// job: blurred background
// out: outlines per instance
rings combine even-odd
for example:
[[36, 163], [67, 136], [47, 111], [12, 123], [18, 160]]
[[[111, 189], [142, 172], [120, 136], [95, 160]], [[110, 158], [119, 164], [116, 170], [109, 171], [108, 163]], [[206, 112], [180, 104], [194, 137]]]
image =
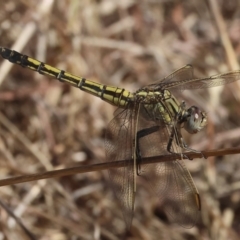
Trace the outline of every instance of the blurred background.
[[[221, 0], [198, 1], [194, 0], [121, 0], [66, 0], [58, 1], [50, 0], [34, 1], [26, 0], [16, 1], [0, 1], [0, 46], [8, 47], [64, 70], [100, 83], [121, 87], [133, 91], [162, 78], [186, 64], [193, 64], [195, 77], [204, 77], [239, 69], [238, 60], [240, 56], [240, 2], [236, 0], [225, 1]], [[108, 171], [86, 173], [65, 177], [25, 183], [0, 188], [0, 198], [38, 239], [54, 239], [59, 240], [74, 239], [172, 239], [176, 240], [187, 239], [240, 239], [240, 155], [232, 155], [214, 158], [186, 161], [202, 199], [201, 219], [195, 227], [187, 229], [171, 224], [164, 215], [159, 201], [143, 183], [138, 185], [135, 214], [131, 231], [127, 232], [121, 211], [108, 184]], [[10, 63], [1, 59], [0, 74], [0, 179], [4, 178], [70, 167], [100, 163], [105, 161], [104, 135], [108, 122], [112, 119], [115, 108], [99, 99], [70, 86]], [[240, 81], [226, 86], [199, 91], [184, 91], [180, 99], [203, 108], [209, 115], [209, 124], [202, 132], [194, 136], [185, 135], [185, 140], [193, 149], [204, 150], [238, 147], [240, 143], [240, 96], [239, 92]], [[8, 214], [5, 210], [0, 210], [0, 239], [29, 239], [22, 229]]]

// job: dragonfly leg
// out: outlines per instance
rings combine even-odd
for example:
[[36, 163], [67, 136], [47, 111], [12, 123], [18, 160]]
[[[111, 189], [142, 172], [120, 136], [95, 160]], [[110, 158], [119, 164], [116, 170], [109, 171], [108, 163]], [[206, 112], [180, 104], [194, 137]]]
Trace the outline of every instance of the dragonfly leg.
[[151, 134], [159, 130], [159, 126], [154, 126], [149, 128], [143, 129], [137, 132], [136, 143], [136, 155], [138, 163], [138, 166], [137, 175], [140, 175], [141, 171], [141, 159], [142, 159], [140, 147], [140, 142], [139, 142], [141, 138]]
[[[188, 146], [184, 140], [181, 133], [180, 128], [180, 124], [179, 127], [172, 128], [172, 130], [167, 147], [167, 150], [171, 153], [175, 153], [171, 150], [173, 139], [174, 141], [174, 137], [176, 138], [176, 142], [181, 148], [190, 152], [193, 152], [198, 153], [202, 155], [203, 156], [201, 157], [206, 159], [205, 155], [200, 151], [198, 151], [189, 147]], [[187, 155], [183, 154], [184, 156], [185, 157], [190, 160], [194, 160], [190, 158]]]
[[[175, 153], [177, 152], [172, 151], [172, 149], [171, 149], [174, 138], [176, 134], [175, 130], [176, 131], [175, 127], [174, 126], [172, 129], [171, 135], [170, 135], [167, 147], [167, 151], [172, 154], [180, 155], [180, 160], [182, 157], [182, 155], [186, 158], [190, 160], [189, 157], [183, 154]], [[178, 145], [182, 148], [184, 148], [180, 143], [179, 145], [179, 141], [176, 141]], [[183, 141], [182, 137], [181, 135], [181, 138]], [[176, 138], [179, 139], [179, 137]]]
[[[193, 152], [198, 153], [202, 155], [203, 156], [201, 157], [206, 159], [206, 156], [201, 152], [203, 151], [200, 151], [193, 149], [189, 147], [188, 146], [184, 140], [179, 130], [178, 133], [178, 137], [179, 141], [178, 142], [180, 145], [180, 147], [190, 152]], [[192, 159], [191, 159], [188, 157], [186, 157], [190, 160], [194, 160]]]
[[[182, 137], [181, 140], [181, 144], [182, 146], [181, 147], [186, 150], [190, 152], [193, 152], [198, 153], [202, 155], [203, 156], [201, 157], [206, 159], [206, 156], [200, 151], [198, 151], [189, 147], [188, 146], [183, 139]], [[189, 156], [188, 159], [190, 160], [191, 160], [193, 159], [189, 159]]]

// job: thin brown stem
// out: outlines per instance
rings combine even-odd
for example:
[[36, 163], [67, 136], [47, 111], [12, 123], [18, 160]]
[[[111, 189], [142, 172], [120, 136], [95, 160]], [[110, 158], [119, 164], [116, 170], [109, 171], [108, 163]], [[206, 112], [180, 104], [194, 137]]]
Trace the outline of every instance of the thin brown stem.
[[[42, 173], [31, 174], [27, 175], [14, 177], [0, 180], [0, 186], [11, 185], [26, 182], [33, 181], [50, 178], [54, 178], [81, 173], [91, 172], [95, 171], [106, 170], [110, 168], [115, 168], [122, 167], [126, 166], [127, 162], [133, 160], [121, 160], [119, 161], [111, 162], [107, 162], [103, 163], [77, 167], [69, 168], [58, 170], [49, 171]], [[187, 159], [201, 158], [204, 154], [205, 158], [212, 156], [220, 156], [236, 154], [240, 153], [240, 148], [230, 148], [226, 149], [214, 150], [208, 151], [204, 151], [201, 153], [184, 153], [183, 159]], [[179, 155], [170, 154], [172, 155], [164, 155], [152, 157], [142, 159], [142, 164], [149, 164], [175, 160], [179, 159]]]

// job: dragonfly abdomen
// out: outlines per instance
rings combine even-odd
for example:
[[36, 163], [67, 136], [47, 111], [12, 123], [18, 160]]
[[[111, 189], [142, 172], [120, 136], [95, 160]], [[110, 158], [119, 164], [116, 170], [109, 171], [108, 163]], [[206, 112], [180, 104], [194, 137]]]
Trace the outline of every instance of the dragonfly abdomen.
[[133, 98], [133, 94], [125, 89], [112, 86], [105, 85], [93, 82], [83, 78], [79, 84], [79, 89], [80, 89], [91, 94], [99, 97], [103, 100], [115, 106], [124, 108]]
[[115, 106], [124, 108], [133, 98], [133, 94], [130, 92], [124, 89], [112, 86], [103, 85], [69, 73], [59, 69], [51, 66], [42, 62], [12, 50], [6, 48], [0, 47], [0, 52], [1, 56], [11, 62], [30, 69], [44, 75], [48, 75], [53, 77], [59, 80], [59, 81], [68, 83], [82, 90], [100, 98], [105, 101]]

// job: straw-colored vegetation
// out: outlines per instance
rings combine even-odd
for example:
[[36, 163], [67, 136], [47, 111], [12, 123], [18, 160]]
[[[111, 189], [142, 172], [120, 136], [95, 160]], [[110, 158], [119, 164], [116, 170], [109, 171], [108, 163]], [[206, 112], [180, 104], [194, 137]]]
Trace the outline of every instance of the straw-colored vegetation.
[[[100, 83], [117, 86], [134, 91], [163, 77], [188, 63], [194, 65], [196, 78], [239, 69], [238, 62], [240, 55], [240, 1], [226, 1], [210, 0], [206, 1], [122, 0], [64, 0], [58, 1], [50, 0], [34, 1], [26, 0], [18, 1], [0, 1], [0, 45], [11, 48], [57, 67]], [[200, 239], [240, 239], [240, 155], [232, 155], [205, 159], [195, 159], [186, 163], [200, 192], [202, 203], [202, 218], [195, 227], [189, 230], [169, 223], [163, 213], [159, 199], [151, 193], [145, 182], [139, 181], [135, 215], [131, 231], [127, 233], [120, 209], [108, 184], [108, 174], [104, 171], [85, 173], [54, 179], [43, 180], [0, 187], [0, 203], [6, 205], [1, 210], [1, 218], [0, 239], [32, 239], [30, 232], [38, 239], [62, 240], [67, 239], [145, 239], [172, 239], [177, 240]], [[0, 177], [4, 178], [70, 167], [100, 163], [105, 161], [104, 134], [108, 123], [113, 117], [114, 107], [73, 87], [14, 65], [1, 59], [0, 76]], [[189, 103], [197, 105], [208, 112], [209, 124], [204, 131], [194, 136], [185, 135], [186, 142], [194, 149], [203, 150], [226, 148], [239, 146], [240, 132], [240, 81], [222, 88], [215, 88], [199, 92], [183, 92], [180, 98]], [[26, 229], [10, 217], [11, 212], [18, 217]]]

